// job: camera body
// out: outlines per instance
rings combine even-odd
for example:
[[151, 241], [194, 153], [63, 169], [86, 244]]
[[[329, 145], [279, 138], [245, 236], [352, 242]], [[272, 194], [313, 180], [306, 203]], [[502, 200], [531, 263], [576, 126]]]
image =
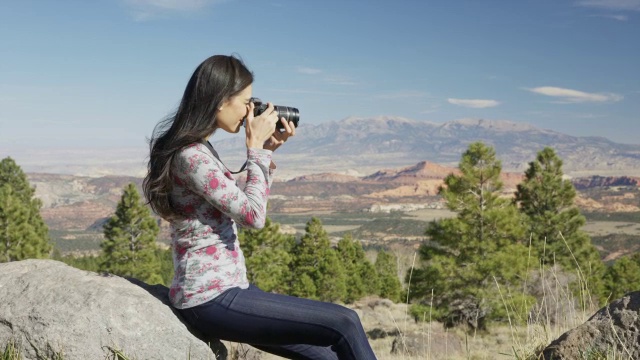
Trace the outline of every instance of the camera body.
[[[297, 127], [299, 120], [299, 111], [297, 108], [278, 105], [274, 105], [274, 109], [278, 114], [278, 121], [276, 127], [277, 130], [283, 130], [284, 126], [280, 120], [283, 116], [287, 122], [293, 122], [294, 126]], [[264, 112], [268, 107], [267, 103], [263, 103], [259, 98], [251, 98], [250, 101], [254, 103], [254, 116], [258, 116]]]

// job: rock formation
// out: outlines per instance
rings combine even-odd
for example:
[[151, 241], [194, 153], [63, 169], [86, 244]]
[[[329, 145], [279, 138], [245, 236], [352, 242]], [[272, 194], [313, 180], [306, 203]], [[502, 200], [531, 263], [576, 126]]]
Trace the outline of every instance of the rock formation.
[[[17, 344], [24, 360], [52, 358], [60, 354], [65, 360], [82, 359], [102, 359], [116, 351], [134, 359], [217, 359], [207, 344], [192, 333], [168, 304], [167, 288], [160, 285], [150, 286], [140, 282], [108, 274], [99, 274], [73, 268], [63, 263], [51, 260], [25, 260], [0, 264], [0, 342], [3, 347], [12, 340]], [[221, 352], [222, 358], [226, 357], [225, 349], [219, 341], [213, 341], [213, 348]]]
[[640, 291], [636, 291], [627, 294], [620, 299], [614, 301], [594, 314], [588, 321], [578, 327], [567, 332], [551, 343], [543, 352], [544, 359], [549, 360], [599, 358], [611, 358], [640, 359], [640, 318]]
[[577, 190], [582, 190], [597, 187], [612, 187], [616, 186], [627, 187], [638, 187], [638, 179], [634, 177], [623, 176], [615, 177], [611, 177], [599, 176], [595, 175], [590, 177], [584, 177], [573, 179], [572, 182], [574, 186]]

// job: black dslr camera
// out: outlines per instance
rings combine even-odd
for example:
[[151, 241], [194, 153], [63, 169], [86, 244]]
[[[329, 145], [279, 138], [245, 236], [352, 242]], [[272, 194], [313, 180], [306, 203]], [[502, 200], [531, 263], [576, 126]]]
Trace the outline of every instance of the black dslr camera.
[[[284, 126], [280, 120], [283, 116], [287, 122], [292, 121], [295, 127], [299, 126], [298, 125], [299, 119], [299, 110], [296, 108], [278, 105], [274, 105], [274, 109], [278, 114], [278, 121], [276, 127], [277, 130], [283, 130]], [[254, 116], [258, 116], [264, 112], [267, 109], [268, 105], [264, 103], [258, 98], [251, 98], [250, 101], [254, 103]]]

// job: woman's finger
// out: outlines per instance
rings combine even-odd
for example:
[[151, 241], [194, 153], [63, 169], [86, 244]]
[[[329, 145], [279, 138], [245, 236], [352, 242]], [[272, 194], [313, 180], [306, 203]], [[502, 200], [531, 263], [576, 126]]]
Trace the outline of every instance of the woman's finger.
[[272, 135], [268, 141], [268, 149], [272, 150], [272, 151], [276, 150], [279, 146], [283, 144], [284, 142], [278, 139], [277, 139], [275, 135]]
[[253, 102], [249, 102], [247, 115], [246, 118], [249, 119], [253, 119], [254, 115], [255, 105]]
[[293, 121], [289, 121], [288, 125], [290, 126], [291, 130], [290, 134], [288, 135], [291, 136], [295, 136], [296, 130], [296, 129], [295, 125]]
[[281, 117], [278, 121], [281, 123], [284, 130], [283, 132], [277, 131], [280, 132], [281, 134], [286, 133], [290, 133], [291, 129], [289, 125], [284, 117]]

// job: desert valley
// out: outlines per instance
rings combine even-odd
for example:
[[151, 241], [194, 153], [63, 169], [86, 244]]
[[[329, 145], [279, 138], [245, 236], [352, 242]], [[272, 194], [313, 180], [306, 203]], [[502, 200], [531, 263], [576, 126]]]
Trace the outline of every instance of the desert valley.
[[[349, 232], [362, 243], [370, 260], [380, 248], [392, 251], [397, 259], [399, 277], [403, 279], [415, 264], [416, 250], [425, 238], [425, 228], [430, 221], [456, 215], [447, 209], [437, 190], [447, 175], [458, 171], [457, 162], [470, 143], [480, 141], [495, 148], [502, 165], [503, 197], [511, 198], [529, 163], [543, 147], [552, 147], [564, 161], [564, 174], [577, 190], [576, 204], [588, 220], [584, 227], [605, 261], [611, 263], [622, 256], [640, 251], [640, 146], [617, 144], [602, 138], [578, 138], [514, 123], [477, 120], [458, 121], [439, 125], [396, 118], [353, 119], [317, 126], [301, 126], [301, 133], [275, 155], [278, 171], [271, 188], [269, 216], [283, 232], [302, 236], [307, 222], [313, 217], [319, 218], [334, 243]], [[144, 170], [144, 151], [123, 149], [82, 151], [72, 150], [48, 151], [33, 149], [27, 154], [20, 154], [14, 158], [23, 168], [43, 205], [41, 212], [56, 248], [63, 254], [80, 256], [98, 253], [103, 236], [101, 228], [114, 212], [125, 185], [135, 183], [140, 193]], [[412, 331], [432, 336], [452, 345], [440, 351], [432, 341], [419, 340], [434, 355], [428, 358], [462, 358], [464, 353], [491, 358], [497, 353], [528, 353], [531, 347], [513, 348], [530, 342], [545, 344], [565, 331], [584, 322], [589, 315], [588, 311], [566, 324], [555, 325], [538, 336], [533, 333], [533, 324], [525, 332], [516, 334], [504, 327], [493, 328], [492, 335], [468, 338], [461, 332], [446, 332], [439, 323], [415, 323], [408, 317], [408, 304], [393, 304], [375, 298], [353, 305], [360, 312], [365, 328], [387, 334]], [[213, 143], [229, 168], [237, 168], [242, 164], [243, 142], [239, 139], [228, 139]], [[397, 359], [397, 355], [388, 355], [394, 336], [371, 340], [382, 359]], [[169, 242], [168, 224], [158, 218], [161, 229], [158, 241], [166, 246]], [[463, 341], [468, 341], [467, 349], [463, 349]], [[230, 349], [241, 345], [229, 343]], [[376, 306], [385, 303], [385, 309]]]
[[[457, 162], [469, 143], [480, 140], [494, 147], [503, 167], [504, 197], [512, 196], [528, 164], [543, 147], [551, 146], [564, 161], [563, 171], [578, 191], [576, 202], [589, 221], [585, 227], [607, 261], [638, 250], [640, 234], [640, 202], [638, 190], [640, 175], [640, 146], [615, 143], [603, 138], [580, 138], [536, 128], [525, 124], [497, 121], [463, 120], [440, 124], [398, 118], [380, 117], [371, 119], [351, 118], [315, 126], [301, 126], [299, 134], [274, 155], [279, 169], [272, 187], [268, 215], [281, 225], [282, 231], [301, 234], [310, 217], [318, 217], [334, 240], [350, 232], [366, 246], [399, 246], [413, 250], [424, 238], [424, 230], [428, 221], [454, 215], [445, 208], [437, 192], [445, 177], [456, 170]], [[113, 212], [125, 185], [133, 181], [140, 188], [144, 172], [144, 152], [121, 149], [115, 152], [94, 150], [87, 156], [49, 152], [50, 156], [15, 158], [23, 167], [43, 204], [42, 213], [57, 247], [63, 252], [87, 253], [97, 251], [101, 238], [102, 225]], [[243, 141], [237, 137], [213, 143], [231, 169], [242, 165]], [[168, 243], [167, 224], [162, 222], [161, 242]]]

